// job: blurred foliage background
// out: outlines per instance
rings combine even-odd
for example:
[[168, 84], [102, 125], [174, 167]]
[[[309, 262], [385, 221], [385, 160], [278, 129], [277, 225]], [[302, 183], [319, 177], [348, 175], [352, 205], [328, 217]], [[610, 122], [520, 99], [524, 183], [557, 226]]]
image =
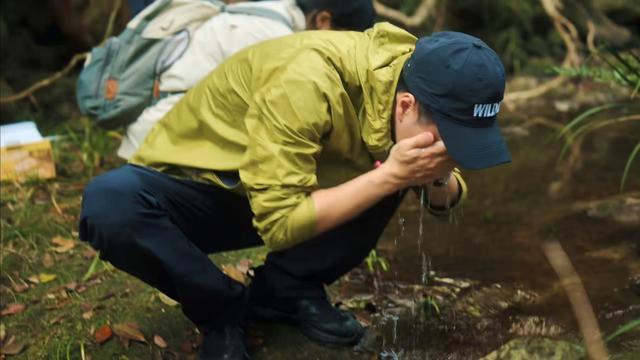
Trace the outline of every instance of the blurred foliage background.
[[[110, 13], [116, 1], [106, 0], [23, 0], [0, 2], [0, 96], [6, 97], [63, 68], [74, 54], [88, 50], [99, 43], [105, 31]], [[417, 35], [421, 35], [440, 30], [454, 30], [467, 32], [482, 38], [500, 54], [506, 67], [511, 74], [548, 75], [563, 59], [566, 49], [541, 1], [527, 0], [383, 0], [376, 3], [409, 15], [414, 14], [421, 6], [428, 5], [428, 14], [418, 26], [406, 26], [392, 18], [380, 16], [380, 21], [387, 20], [403, 26]], [[592, 21], [596, 27], [596, 40], [624, 48], [637, 46], [640, 29], [640, 2], [619, 0], [552, 0], [561, 5], [561, 11], [577, 28], [581, 40], [586, 41], [588, 21]], [[61, 85], [47, 89], [47, 94], [38, 93], [36, 97], [2, 106], [0, 110], [0, 121], [5, 122], [42, 115], [41, 109], [48, 108], [47, 116], [55, 121], [68, 117], [75, 112], [73, 89], [75, 76], [67, 76], [60, 81]], [[117, 15], [114, 32], [118, 33], [130, 18], [125, 0]], [[79, 71], [79, 64], [72, 73]]]

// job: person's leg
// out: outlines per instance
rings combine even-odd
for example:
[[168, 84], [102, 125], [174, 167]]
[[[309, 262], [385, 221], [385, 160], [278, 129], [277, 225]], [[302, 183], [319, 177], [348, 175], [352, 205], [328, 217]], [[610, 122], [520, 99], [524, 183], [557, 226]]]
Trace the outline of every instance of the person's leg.
[[389, 196], [356, 218], [336, 228], [289, 249], [271, 253], [267, 257], [264, 266], [257, 268], [251, 286], [251, 298], [255, 314], [259, 318], [291, 322], [299, 326], [306, 335], [315, 340], [340, 345], [350, 345], [357, 341], [363, 334], [361, 326], [349, 316], [336, 310], [327, 302], [324, 286], [333, 282], [362, 262], [375, 246], [384, 229], [404, 196], [404, 192]]
[[303, 297], [324, 296], [323, 285], [330, 284], [362, 262], [375, 246], [384, 229], [402, 200], [404, 193], [389, 196], [359, 216], [346, 223], [316, 237], [291, 248], [268, 254], [267, 258], [263, 267], [258, 269], [258, 274], [255, 280], [256, 286], [260, 286], [259, 290], [268, 292], [268, 296], [289, 297]]
[[207, 253], [249, 247], [263, 244], [251, 226], [251, 214], [246, 199], [217, 187], [174, 178], [149, 169], [130, 165], [126, 165], [95, 178], [85, 189], [79, 227], [80, 238], [99, 250], [101, 258], [110, 261], [114, 266], [135, 276], [180, 302], [184, 313], [203, 331], [224, 326], [229, 323], [235, 323], [243, 315], [245, 296], [244, 286], [223, 274], [207, 257]]

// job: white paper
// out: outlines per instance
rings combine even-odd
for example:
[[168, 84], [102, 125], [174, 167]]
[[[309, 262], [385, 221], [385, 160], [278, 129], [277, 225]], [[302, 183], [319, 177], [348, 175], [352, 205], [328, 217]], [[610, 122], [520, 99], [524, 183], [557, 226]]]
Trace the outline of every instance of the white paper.
[[41, 134], [38, 130], [35, 123], [31, 120], [22, 122], [0, 126], [0, 147], [20, 145], [41, 141], [43, 138]]

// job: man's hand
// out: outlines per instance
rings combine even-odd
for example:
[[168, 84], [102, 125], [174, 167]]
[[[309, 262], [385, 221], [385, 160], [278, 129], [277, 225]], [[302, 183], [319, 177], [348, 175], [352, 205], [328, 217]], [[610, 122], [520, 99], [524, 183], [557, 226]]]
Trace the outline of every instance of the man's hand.
[[389, 157], [379, 168], [381, 171], [385, 171], [388, 177], [399, 189], [411, 186], [427, 184], [435, 180], [446, 176], [452, 171], [455, 166], [455, 162], [448, 154], [442, 141], [435, 141], [433, 134], [425, 132], [412, 137], [399, 141], [391, 150]]

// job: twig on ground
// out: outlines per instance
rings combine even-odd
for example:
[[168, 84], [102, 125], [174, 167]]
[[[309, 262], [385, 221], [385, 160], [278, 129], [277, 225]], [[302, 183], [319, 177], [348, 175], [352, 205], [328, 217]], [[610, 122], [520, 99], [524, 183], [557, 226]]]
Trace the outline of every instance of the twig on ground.
[[600, 329], [588, 297], [581, 280], [559, 242], [554, 240], [543, 244], [543, 249], [548, 260], [560, 279], [563, 287], [568, 297], [578, 324], [580, 332], [582, 333], [588, 355], [593, 360], [604, 360], [608, 359], [608, 353], [602, 339]]

